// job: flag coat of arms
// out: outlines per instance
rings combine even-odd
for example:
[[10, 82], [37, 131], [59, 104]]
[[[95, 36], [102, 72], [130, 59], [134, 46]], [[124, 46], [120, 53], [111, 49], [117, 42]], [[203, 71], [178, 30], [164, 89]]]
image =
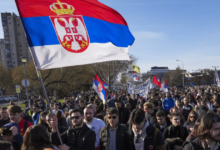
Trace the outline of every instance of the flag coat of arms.
[[107, 97], [107, 93], [103, 84], [103, 81], [100, 80], [98, 76], [99, 75], [95, 75], [95, 78], [93, 80], [93, 87], [101, 99], [102, 99], [103, 103], [105, 103]]
[[18, 10], [21, 17], [31, 51], [38, 69], [48, 69], [69, 66], [73, 66], [107, 61], [116, 60], [129, 60], [128, 49], [134, 42], [134, 38], [130, 32], [127, 24], [125, 20], [118, 12], [96, 0], [15, 0], [17, 5]]

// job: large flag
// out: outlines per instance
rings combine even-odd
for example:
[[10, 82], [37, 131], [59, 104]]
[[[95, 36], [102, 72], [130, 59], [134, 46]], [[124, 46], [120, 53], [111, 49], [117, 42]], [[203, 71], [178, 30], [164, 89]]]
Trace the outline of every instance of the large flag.
[[216, 66], [215, 69], [215, 74], [216, 84], [219, 88], [220, 86], [220, 82], [217, 70], [216, 71]]
[[130, 32], [127, 24], [125, 20], [118, 12], [96, 0], [15, 0], [17, 5], [18, 10], [21, 17], [31, 51], [38, 69], [45, 69], [56, 68], [94, 63], [115, 60], [129, 60], [128, 49], [134, 43], [134, 38]]
[[153, 83], [161, 88], [161, 84], [159, 80], [154, 76], [153, 79], [152, 83]]
[[106, 82], [102, 81], [102, 83], [105, 89], [108, 89], [108, 84]]
[[93, 87], [101, 99], [102, 99], [103, 103], [105, 103], [107, 97], [107, 93], [103, 84], [103, 81], [100, 80], [98, 76], [99, 75], [95, 75], [95, 78], [93, 80]]

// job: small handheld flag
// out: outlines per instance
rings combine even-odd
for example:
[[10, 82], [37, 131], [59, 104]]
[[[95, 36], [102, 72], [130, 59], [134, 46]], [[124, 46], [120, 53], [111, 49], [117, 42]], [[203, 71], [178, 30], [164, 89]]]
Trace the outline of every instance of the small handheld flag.
[[95, 75], [95, 78], [93, 80], [93, 87], [101, 99], [102, 99], [103, 103], [107, 102], [106, 101], [107, 95], [107, 93], [103, 84], [103, 81], [100, 80], [98, 76], [99, 75]]

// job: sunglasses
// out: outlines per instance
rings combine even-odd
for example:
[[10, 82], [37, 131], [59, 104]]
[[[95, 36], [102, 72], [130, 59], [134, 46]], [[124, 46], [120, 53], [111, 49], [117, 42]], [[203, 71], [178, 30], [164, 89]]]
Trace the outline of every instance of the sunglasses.
[[72, 118], [71, 116], [71, 120], [75, 119], [79, 119], [81, 117], [77, 116], [73, 116]]
[[115, 119], [116, 119], [116, 116], [111, 116], [113, 117], [108, 117], [108, 119], [112, 119], [110, 118]]
[[195, 116], [190, 116], [190, 118], [195, 118]]

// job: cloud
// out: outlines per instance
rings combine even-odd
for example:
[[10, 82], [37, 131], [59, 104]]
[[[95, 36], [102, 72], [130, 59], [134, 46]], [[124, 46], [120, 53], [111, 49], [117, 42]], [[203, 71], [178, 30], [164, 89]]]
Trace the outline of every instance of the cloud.
[[161, 32], [155, 32], [145, 31], [142, 31], [138, 32], [133, 32], [133, 34], [136, 38], [140, 38], [155, 39], [159, 39], [163, 37], [165, 35]]

